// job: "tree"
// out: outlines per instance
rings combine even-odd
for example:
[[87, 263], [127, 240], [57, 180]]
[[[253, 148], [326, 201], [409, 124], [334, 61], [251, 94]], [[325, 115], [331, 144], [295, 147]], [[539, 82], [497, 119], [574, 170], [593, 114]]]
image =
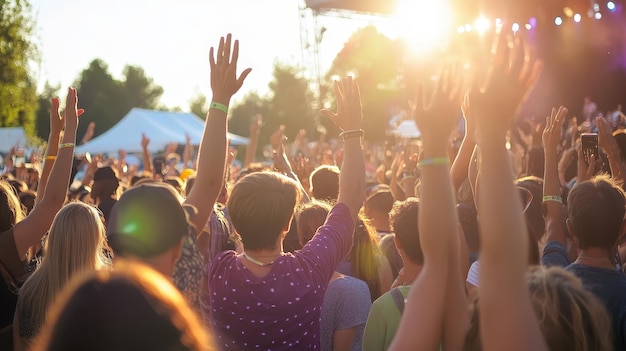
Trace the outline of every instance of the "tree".
[[123, 73], [124, 77], [123, 81], [116, 80], [108, 70], [108, 65], [100, 59], [95, 59], [90, 63], [88, 68], [82, 71], [75, 84], [78, 90], [80, 107], [85, 109], [77, 135], [83, 135], [90, 121], [96, 123], [95, 137], [108, 130], [118, 122], [134, 107], [153, 109], [158, 107], [159, 99], [163, 92], [163, 88], [155, 84], [152, 78], [147, 77], [143, 69], [136, 66], [126, 66]]
[[269, 135], [281, 125], [285, 125], [286, 128], [285, 133], [291, 140], [302, 129], [306, 130], [309, 136], [316, 134], [316, 120], [317, 112], [312, 110], [313, 95], [309, 88], [310, 83], [303, 75], [302, 69], [284, 64], [277, 63], [274, 65], [273, 80], [268, 84], [271, 92], [269, 99], [269, 115], [265, 116], [266, 126], [260, 135], [269, 138]]
[[208, 111], [208, 107], [207, 100], [206, 96], [200, 93], [199, 93], [190, 101], [189, 106], [189, 110], [200, 118], [205, 119]]
[[19, 0], [0, 0], [0, 127], [11, 127], [22, 126], [28, 134], [32, 134], [34, 130], [35, 114], [37, 110], [37, 104], [36, 85], [28, 70], [30, 63], [37, 57], [38, 53], [35, 46], [31, 40], [34, 26], [29, 16], [31, 8], [27, 1]]
[[[235, 105], [230, 109], [229, 124], [229, 132], [243, 136], [249, 136], [250, 128], [250, 123], [253, 117], [260, 113], [263, 116], [269, 116], [269, 103], [267, 99], [262, 97], [256, 92], [248, 92], [241, 101], [241, 102]], [[265, 139], [260, 139], [261, 143], [265, 143]]]
[[38, 110], [36, 116], [36, 135], [42, 139], [47, 140], [50, 130], [50, 121], [51, 99], [59, 95], [60, 85], [54, 86], [47, 82], [46, 82], [42, 92], [38, 96]]
[[125, 80], [123, 83], [127, 99], [127, 103], [132, 107], [136, 107], [149, 109], [153, 109], [157, 108], [158, 102], [163, 93], [163, 88], [155, 84], [152, 78], [146, 76], [143, 68], [137, 66], [127, 65], [124, 69], [124, 73]]
[[371, 140], [382, 140], [385, 136], [391, 108], [399, 103], [400, 97], [404, 96], [399, 73], [399, 69], [402, 56], [402, 47], [398, 41], [394, 41], [380, 33], [372, 26], [367, 26], [354, 33], [344, 45], [343, 49], [336, 56], [330, 69], [325, 78], [326, 86], [323, 91], [327, 99], [332, 92], [332, 78], [353, 75], [359, 84], [363, 105], [364, 121], [363, 125], [366, 132], [366, 137]]

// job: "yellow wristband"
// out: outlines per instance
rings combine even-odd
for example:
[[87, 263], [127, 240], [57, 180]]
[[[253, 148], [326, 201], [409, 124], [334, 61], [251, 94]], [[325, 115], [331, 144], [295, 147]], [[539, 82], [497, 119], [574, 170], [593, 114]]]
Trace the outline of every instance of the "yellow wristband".
[[433, 158], [429, 158], [421, 160], [418, 164], [418, 168], [423, 168], [424, 166], [433, 165], [448, 165], [450, 161], [447, 157], [435, 157]]
[[74, 148], [75, 146], [75, 144], [73, 143], [63, 143], [59, 145], [59, 149], [64, 148]]
[[45, 159], [48, 160], [56, 160], [57, 156], [55, 155], [48, 155], [50, 156], [46, 156]]

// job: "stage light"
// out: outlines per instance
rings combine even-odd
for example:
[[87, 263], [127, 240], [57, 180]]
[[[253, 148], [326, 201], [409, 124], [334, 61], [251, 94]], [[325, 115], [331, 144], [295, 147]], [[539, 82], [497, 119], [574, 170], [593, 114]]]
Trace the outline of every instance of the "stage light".
[[565, 15], [568, 17], [572, 17], [574, 14], [573, 9], [569, 7], [565, 7], [563, 10]]
[[537, 19], [535, 17], [531, 17], [528, 22], [533, 28], [536, 27], [537, 23]]
[[560, 17], [556, 17], [554, 21], [554, 23], [558, 26], [560, 26], [563, 22], [562, 18]]
[[602, 18], [602, 14], [600, 12], [596, 12], [594, 16], [596, 20], [600, 20]]
[[466, 24], [464, 27], [466, 32], [471, 32], [472, 30], [472, 26], [470, 24]]
[[481, 33], [485, 32], [489, 29], [490, 25], [490, 23], [488, 19], [484, 17], [481, 17], [477, 19], [474, 25], [475, 29], [479, 32]]
[[463, 34], [461, 33], [465, 33], [465, 28], [464, 26], [460, 26], [457, 28], [457, 32]]
[[518, 32], [520, 28], [520, 25], [517, 23], [513, 23], [512, 26], [512, 31], [514, 32]]
[[598, 3], [594, 3], [593, 5], [593, 9], [596, 13], [597, 12], [600, 10], [600, 5]]
[[525, 27], [527, 30], [531, 30], [532, 28], [533, 27], [529, 24], [526, 24]]
[[607, 4], [607, 8], [612, 11], [614, 11], [616, 8], [616, 6], [614, 2], [610, 1]]
[[577, 13], [577, 14], [574, 15], [574, 21], [578, 23], [581, 21], [582, 17], [581, 15]]

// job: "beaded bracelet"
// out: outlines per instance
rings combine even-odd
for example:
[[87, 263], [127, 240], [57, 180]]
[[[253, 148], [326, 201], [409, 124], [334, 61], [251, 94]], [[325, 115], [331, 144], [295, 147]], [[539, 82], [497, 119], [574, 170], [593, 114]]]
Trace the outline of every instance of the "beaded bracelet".
[[554, 201], [552, 202], [557, 202], [561, 204], [562, 204], [563, 201], [561, 196], [557, 196], [545, 195], [547, 196], [543, 196], [543, 202]]
[[228, 106], [224, 104], [218, 102], [214, 102], [214, 101], [210, 103], [210, 108], [219, 110], [227, 114], [228, 112]]
[[63, 143], [59, 145], [59, 149], [64, 148], [73, 148], [75, 147], [75, 143]]

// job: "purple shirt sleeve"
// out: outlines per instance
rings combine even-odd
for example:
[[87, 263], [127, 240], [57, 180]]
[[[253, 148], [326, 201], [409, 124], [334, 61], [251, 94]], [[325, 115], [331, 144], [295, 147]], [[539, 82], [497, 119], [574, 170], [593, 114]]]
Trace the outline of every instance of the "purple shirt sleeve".
[[338, 265], [346, 256], [349, 252], [352, 246], [354, 228], [354, 223], [347, 205], [338, 202], [331, 210], [323, 226], [319, 228], [314, 236], [296, 255], [310, 263], [324, 279], [329, 280]]

